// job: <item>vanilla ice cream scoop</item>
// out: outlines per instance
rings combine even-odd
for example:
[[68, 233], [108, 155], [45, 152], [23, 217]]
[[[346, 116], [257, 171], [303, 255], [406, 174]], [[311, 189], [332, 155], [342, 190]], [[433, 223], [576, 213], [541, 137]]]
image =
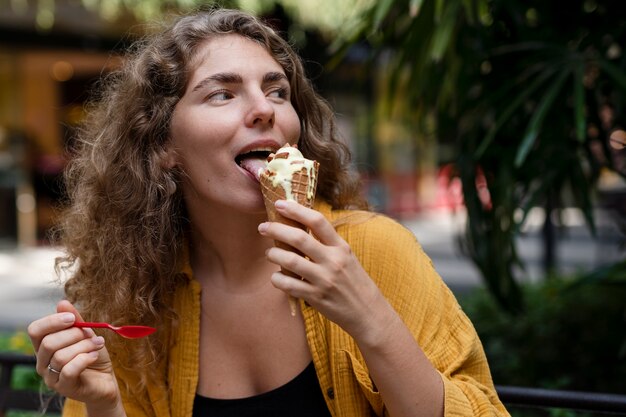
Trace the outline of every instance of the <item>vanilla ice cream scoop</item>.
[[[317, 180], [317, 170], [319, 165], [316, 161], [304, 158], [301, 152], [294, 146], [288, 144], [277, 150], [275, 154], [269, 156], [265, 169], [264, 167], [259, 170], [259, 177], [264, 176], [268, 177], [271, 181], [273, 187], [282, 187], [285, 193], [285, 199], [297, 201], [301, 199], [295, 194], [304, 192], [305, 199], [313, 201]], [[306, 184], [297, 181], [301, 178], [301, 173], [306, 176]], [[301, 185], [305, 185], [303, 191]]]

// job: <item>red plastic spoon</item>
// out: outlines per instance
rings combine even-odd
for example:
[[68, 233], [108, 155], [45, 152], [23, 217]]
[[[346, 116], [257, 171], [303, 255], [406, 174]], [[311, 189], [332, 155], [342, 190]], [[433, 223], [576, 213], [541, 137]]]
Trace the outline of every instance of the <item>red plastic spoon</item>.
[[155, 332], [157, 330], [155, 328], [147, 326], [135, 325], [129, 325], [121, 326], [117, 327], [107, 323], [93, 322], [75, 322], [73, 327], [86, 328], [104, 328], [112, 330], [121, 336], [127, 338], [141, 338], [149, 335]]

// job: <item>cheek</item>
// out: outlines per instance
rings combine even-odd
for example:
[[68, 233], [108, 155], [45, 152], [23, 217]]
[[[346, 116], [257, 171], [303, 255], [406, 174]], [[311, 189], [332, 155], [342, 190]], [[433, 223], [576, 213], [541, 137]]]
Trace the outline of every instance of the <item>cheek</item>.
[[175, 151], [176, 159], [176, 165], [185, 172], [189, 173], [194, 170], [197, 157], [207, 152], [203, 150], [207, 145], [207, 139], [193, 122], [184, 118], [179, 118], [172, 121], [172, 125], [170, 130], [171, 138], [171, 144]]
[[301, 132], [301, 124], [300, 119], [294, 108], [291, 120], [291, 121], [288, 127], [289, 132], [289, 136], [295, 141], [297, 142], [299, 140]]
[[185, 117], [187, 113], [181, 110], [177, 106], [174, 110], [170, 124], [169, 132], [172, 146], [177, 149], [184, 147], [185, 138], [188, 137], [187, 130], [189, 124]]
[[184, 150], [188, 152], [197, 152], [207, 146], [218, 146], [228, 138], [230, 133], [228, 127], [231, 124], [228, 119], [228, 115], [218, 115], [192, 110], [187, 110], [183, 113], [175, 114], [172, 122], [170, 131], [173, 144], [180, 150]]

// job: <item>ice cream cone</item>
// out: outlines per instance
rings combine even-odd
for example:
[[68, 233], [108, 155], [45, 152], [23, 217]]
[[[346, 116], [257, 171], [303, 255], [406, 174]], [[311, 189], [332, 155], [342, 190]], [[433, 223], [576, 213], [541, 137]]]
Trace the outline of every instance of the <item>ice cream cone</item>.
[[[314, 201], [317, 179], [318, 163], [314, 161], [313, 168], [311, 171], [304, 167], [300, 170], [293, 173], [291, 177], [291, 183], [289, 193], [285, 189], [281, 183], [275, 183], [272, 173], [262, 172], [259, 178], [264, 199], [268, 220], [274, 222], [279, 222], [294, 227], [306, 230], [305, 226], [281, 215], [276, 209], [274, 203], [278, 200], [293, 200], [306, 207], [311, 208]], [[275, 246], [302, 255], [302, 253], [291, 246], [279, 241], [275, 241]], [[291, 315], [295, 316], [297, 308], [297, 302], [293, 297], [289, 297]], [[301, 278], [296, 274], [281, 267], [281, 272], [289, 276], [296, 278]]]

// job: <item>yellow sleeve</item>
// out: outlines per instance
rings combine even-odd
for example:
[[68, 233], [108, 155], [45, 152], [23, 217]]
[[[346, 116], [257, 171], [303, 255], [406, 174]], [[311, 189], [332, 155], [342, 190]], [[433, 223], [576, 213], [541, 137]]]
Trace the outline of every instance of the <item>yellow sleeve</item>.
[[347, 232], [352, 248], [358, 255], [364, 267], [399, 314], [430, 361], [439, 372], [444, 382], [445, 396], [445, 416], [510, 416], [497, 396], [483, 347], [471, 322], [462, 310], [455, 297], [436, 271], [430, 259], [424, 252], [413, 234], [395, 221], [384, 216], [377, 217]]
[[[158, 397], [157, 401], [150, 398], [155, 396], [155, 392], [161, 393], [156, 387], [152, 386], [148, 387], [140, 393], [131, 393], [126, 387], [137, 386], [138, 382], [137, 378], [130, 375], [128, 371], [116, 369], [116, 377], [120, 386], [123, 406], [126, 413], [127, 417], [164, 417], [169, 417], [167, 402]], [[79, 401], [74, 400], [67, 398], [63, 407], [62, 417], [88, 417], [87, 411], [84, 403]]]
[[[66, 399], [63, 406], [62, 417], [88, 417], [85, 405], [83, 402], [78, 401], [70, 399]], [[140, 407], [138, 405], [128, 401], [124, 401], [124, 408], [126, 412], [127, 417], [146, 417], [154, 415], [147, 412]]]
[[62, 417], [83, 417], [87, 416], [86, 409], [84, 403], [70, 399], [66, 399], [63, 408]]

